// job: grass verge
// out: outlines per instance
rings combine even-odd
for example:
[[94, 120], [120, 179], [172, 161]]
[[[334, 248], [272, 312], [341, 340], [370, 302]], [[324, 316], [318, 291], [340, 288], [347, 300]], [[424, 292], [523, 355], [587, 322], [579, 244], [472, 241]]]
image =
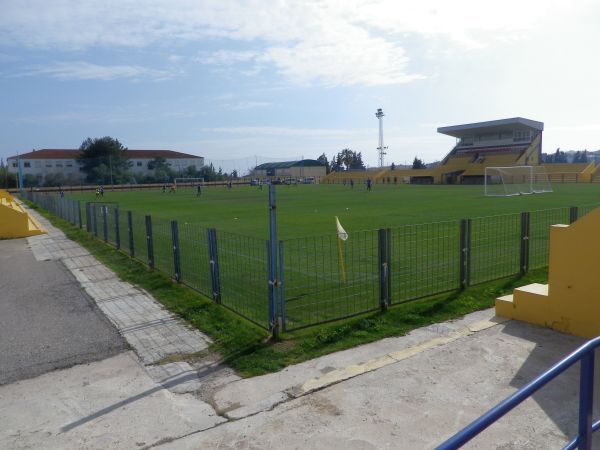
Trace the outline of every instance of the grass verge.
[[287, 366], [340, 350], [346, 349], [388, 337], [401, 336], [416, 328], [460, 317], [471, 312], [492, 307], [496, 297], [512, 292], [515, 287], [530, 283], [547, 281], [547, 269], [532, 271], [522, 277], [515, 277], [482, 284], [462, 291], [398, 305], [385, 312], [368, 314], [355, 318], [282, 334], [277, 341], [270, 340], [266, 332], [190, 288], [177, 284], [161, 273], [149, 270], [146, 266], [100, 241], [84, 231], [28, 202], [31, 208], [36, 210], [64, 232], [67, 237], [81, 245], [123, 279], [148, 291], [170, 311], [178, 315], [213, 339], [210, 351], [221, 355], [223, 362], [237, 371], [240, 375], [248, 377], [277, 371]]

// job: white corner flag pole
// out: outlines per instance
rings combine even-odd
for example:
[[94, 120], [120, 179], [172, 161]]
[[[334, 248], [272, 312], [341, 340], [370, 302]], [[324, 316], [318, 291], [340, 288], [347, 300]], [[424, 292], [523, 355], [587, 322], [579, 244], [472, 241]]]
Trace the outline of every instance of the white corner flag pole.
[[348, 234], [341, 225], [337, 216], [335, 216], [336, 228], [337, 233], [338, 255], [339, 268], [342, 282], [346, 285], [347, 281], [345, 267], [343, 249], [342, 242], [348, 240]]

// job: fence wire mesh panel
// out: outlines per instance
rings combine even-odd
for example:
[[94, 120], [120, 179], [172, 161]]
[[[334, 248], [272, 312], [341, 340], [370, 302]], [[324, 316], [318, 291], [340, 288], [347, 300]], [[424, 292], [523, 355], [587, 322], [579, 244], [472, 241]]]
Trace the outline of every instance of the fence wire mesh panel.
[[530, 231], [529, 268], [536, 268], [547, 267], [549, 258], [549, 236], [551, 226], [555, 224], [569, 224], [569, 219], [570, 209], [568, 207], [545, 210], [535, 211], [530, 213]]
[[158, 219], [152, 217], [152, 227], [154, 250], [154, 263], [156, 268], [172, 277], [174, 276], [173, 249], [170, 220]]
[[128, 224], [128, 220], [127, 211], [123, 210], [124, 209], [119, 209], [119, 220], [120, 242], [120, 249], [129, 254], [130, 252], [130, 244]]
[[116, 247], [116, 235], [115, 216], [115, 212], [116, 206], [106, 206], [107, 233], [108, 242]]
[[[566, 224], [587, 214], [599, 205], [591, 204], [574, 208], [564, 207], [527, 213], [475, 218], [463, 222], [463, 242], [469, 251], [461, 266], [461, 221], [454, 221], [402, 226], [385, 233], [385, 239], [375, 230], [350, 233], [347, 241], [339, 241], [335, 234], [284, 240], [279, 258], [284, 264], [278, 268], [283, 283], [278, 292], [286, 299], [276, 307], [285, 310], [285, 329], [292, 330], [379, 309], [381, 298], [390, 298], [391, 305], [458, 289], [461, 282], [461, 267], [468, 269], [465, 278], [473, 284], [517, 274], [523, 269], [547, 267], [551, 224]], [[180, 261], [180, 281], [263, 327], [268, 328], [269, 314], [267, 242], [263, 239], [206, 229], [198, 225], [178, 221], [179, 257], [174, 259], [171, 220], [152, 219], [154, 267], [174, 277], [175, 260]], [[133, 212], [130, 232], [127, 210], [119, 210], [120, 248], [130, 254], [132, 239], [136, 258], [148, 265], [148, 242], [146, 236], [146, 217], [142, 214]], [[87, 202], [91, 215], [86, 219], [85, 207], [81, 208], [83, 220], [89, 220], [91, 233], [104, 241], [105, 217], [107, 242], [116, 245], [115, 202]], [[35, 203], [54, 215], [79, 226], [79, 201], [53, 194], [22, 191], [21, 196]], [[382, 275], [382, 262], [387, 259], [389, 263], [389, 279]], [[380, 284], [390, 281], [390, 290], [380, 290]]]
[[263, 327], [268, 328], [268, 281], [266, 240], [223, 232], [217, 232], [217, 248], [219, 260], [221, 287], [221, 303], [246, 318]]
[[181, 281], [187, 285], [207, 296], [212, 298], [212, 286], [208, 245], [206, 229], [195, 224], [190, 224], [179, 221], [179, 228], [180, 257], [181, 263]]
[[287, 240], [283, 242], [285, 285], [286, 328], [290, 330], [346, 317], [378, 309], [379, 300], [378, 231], [368, 231], [349, 233], [348, 240], [339, 242], [336, 234]]
[[132, 220], [133, 236], [135, 252], [135, 258], [143, 262], [144, 264], [148, 265], [148, 246], [147, 242], [146, 233], [145, 216], [137, 213], [132, 213]]
[[459, 223], [455, 221], [403, 226], [392, 230], [391, 291], [391, 303], [394, 304], [459, 288]]
[[599, 207], [600, 207], [600, 205], [598, 204], [592, 204], [590, 205], [583, 205], [578, 207], [578, 215], [580, 218], [584, 216], [593, 210]]
[[510, 214], [497, 216], [473, 218], [470, 222], [470, 283], [475, 284], [513, 275], [520, 272], [521, 232], [521, 214]]

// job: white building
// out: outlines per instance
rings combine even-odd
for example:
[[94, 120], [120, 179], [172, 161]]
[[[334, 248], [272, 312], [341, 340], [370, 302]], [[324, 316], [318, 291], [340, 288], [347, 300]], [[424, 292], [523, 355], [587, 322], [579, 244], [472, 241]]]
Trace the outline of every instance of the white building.
[[[77, 159], [80, 153], [79, 149], [40, 149], [7, 158], [8, 170], [12, 173], [19, 174], [17, 161], [20, 162], [23, 176], [31, 175], [36, 177], [42, 183], [48, 174], [62, 174], [66, 180], [71, 180], [75, 182], [80, 182], [85, 178], [85, 174], [81, 171]], [[197, 156], [169, 150], [126, 150], [126, 154], [132, 164], [130, 171], [135, 175], [151, 175], [154, 171], [148, 168], [148, 163], [155, 158], [164, 158], [174, 172], [182, 171], [189, 167], [200, 169], [204, 164], [204, 158]]]

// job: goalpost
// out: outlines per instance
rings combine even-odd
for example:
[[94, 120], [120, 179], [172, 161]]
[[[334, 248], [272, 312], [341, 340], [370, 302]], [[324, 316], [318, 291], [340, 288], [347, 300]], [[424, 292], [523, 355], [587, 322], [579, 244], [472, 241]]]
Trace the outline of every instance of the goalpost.
[[175, 178], [174, 180], [174, 184], [177, 189], [185, 187], [195, 187], [199, 184], [204, 186], [204, 179], [202, 178]]
[[543, 166], [513, 166], [511, 167], [486, 167], [484, 180], [486, 196], [508, 196], [549, 192], [553, 192], [548, 176]]

